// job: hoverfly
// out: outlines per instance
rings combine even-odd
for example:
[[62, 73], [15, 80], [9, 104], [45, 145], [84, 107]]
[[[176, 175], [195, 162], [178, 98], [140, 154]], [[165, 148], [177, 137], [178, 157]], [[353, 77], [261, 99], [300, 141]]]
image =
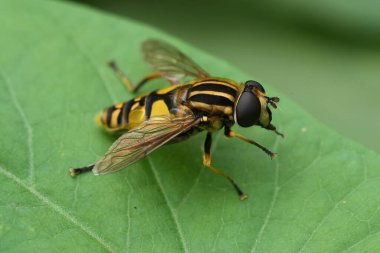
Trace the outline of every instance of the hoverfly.
[[[242, 201], [247, 197], [236, 183], [225, 173], [211, 165], [211, 155], [212, 133], [223, 128], [225, 137], [235, 137], [252, 144], [261, 149], [273, 159], [277, 155], [262, 145], [231, 130], [232, 126], [236, 123], [242, 127], [249, 127], [257, 125], [283, 136], [271, 123], [272, 115], [269, 105], [276, 109], [280, 98], [266, 96], [265, 90], [261, 84], [256, 81], [249, 80], [242, 84], [225, 78], [213, 77], [209, 74], [183, 53], [172, 46], [157, 40], [148, 40], [141, 45], [145, 60], [154, 68], [155, 72], [146, 76], [135, 85], [122, 73], [114, 61], [109, 62], [110, 66], [130, 91], [136, 92], [146, 83], [151, 80], [162, 77], [169, 81], [171, 86], [138, 96], [126, 102], [116, 104], [103, 110], [97, 117], [97, 122], [108, 131], [120, 131], [124, 132], [113, 144], [102, 158], [94, 164], [84, 167], [71, 169], [71, 176], [90, 171], [97, 175], [101, 175], [111, 173], [127, 167], [133, 163], [146, 156], [164, 144], [182, 141], [195, 134], [203, 131], [207, 132], [204, 144], [204, 151], [203, 162], [204, 166], [227, 179], [232, 185]], [[180, 82], [189, 76], [194, 80]]]

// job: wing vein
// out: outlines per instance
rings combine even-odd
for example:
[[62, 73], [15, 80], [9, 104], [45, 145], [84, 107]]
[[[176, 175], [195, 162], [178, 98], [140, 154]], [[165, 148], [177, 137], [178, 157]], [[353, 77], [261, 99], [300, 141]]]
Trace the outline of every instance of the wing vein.
[[141, 159], [168, 142], [180, 134], [186, 131], [201, 121], [201, 118], [197, 118], [193, 114], [189, 114], [183, 117], [175, 117], [168, 115], [152, 118], [149, 120], [144, 122], [139, 126], [122, 135], [109, 149], [106, 153], [95, 165], [93, 169], [93, 174], [100, 175], [110, 173], [125, 168]]
[[142, 51], [144, 55], [145, 60], [158, 72], [164, 77], [172, 82], [177, 83], [186, 76], [190, 76], [199, 78], [203, 77], [207, 77], [210, 75], [186, 55], [171, 45], [161, 41], [157, 40], [146, 40], [142, 45]]

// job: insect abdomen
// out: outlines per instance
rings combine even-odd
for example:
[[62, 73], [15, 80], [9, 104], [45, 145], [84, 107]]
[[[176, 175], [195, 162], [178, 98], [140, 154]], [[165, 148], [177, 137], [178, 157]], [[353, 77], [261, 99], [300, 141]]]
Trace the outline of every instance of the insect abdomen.
[[133, 100], [132, 100], [122, 103], [118, 103], [110, 107], [106, 108], [97, 116], [96, 120], [98, 124], [110, 131], [114, 131], [120, 129], [124, 124], [125, 123], [132, 106], [135, 104]]
[[110, 107], [103, 110], [97, 117], [97, 122], [108, 131], [128, 130], [133, 128], [152, 117], [169, 114], [175, 105], [174, 97], [172, 93], [178, 86], [172, 86], [167, 88], [151, 92], [149, 94], [136, 97], [133, 99], [123, 103], [118, 103]]

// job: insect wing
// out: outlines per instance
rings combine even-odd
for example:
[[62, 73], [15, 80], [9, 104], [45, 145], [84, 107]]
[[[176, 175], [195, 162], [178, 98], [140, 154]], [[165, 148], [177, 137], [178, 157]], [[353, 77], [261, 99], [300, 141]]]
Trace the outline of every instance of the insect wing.
[[186, 116], [178, 117], [163, 116], [161, 117], [154, 117], [146, 121], [139, 126], [122, 135], [109, 149], [105, 155], [96, 163], [92, 171], [96, 175], [101, 175], [117, 171], [128, 166], [142, 158], [180, 134], [191, 128], [199, 123], [202, 120], [191, 114]]
[[157, 71], [163, 76], [174, 83], [178, 83], [182, 79], [187, 76], [199, 77], [207, 77], [210, 75], [200, 67], [184, 54], [174, 47], [166, 43], [156, 40], [146, 40], [142, 45], [142, 49], [144, 56], [145, 60]]

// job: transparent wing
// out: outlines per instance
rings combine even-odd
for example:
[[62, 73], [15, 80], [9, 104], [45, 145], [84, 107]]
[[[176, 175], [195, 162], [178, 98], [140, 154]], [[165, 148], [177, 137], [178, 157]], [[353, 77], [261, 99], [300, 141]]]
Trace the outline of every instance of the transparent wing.
[[163, 117], [154, 117], [143, 123], [138, 127], [132, 129], [117, 139], [115, 143], [111, 146], [107, 152], [95, 165], [92, 171], [96, 175], [101, 175], [117, 171], [126, 167], [144, 157], [159, 147], [168, 142], [175, 137], [189, 129], [193, 126], [197, 125], [201, 120], [200, 118], [196, 118], [193, 114], [179, 117], [161, 116]]
[[142, 43], [142, 49], [144, 56], [145, 60], [158, 72], [164, 77], [173, 82], [178, 83], [182, 79], [187, 76], [200, 77], [207, 77], [210, 75], [200, 67], [184, 54], [174, 47], [168, 44], [161, 41], [155, 40], [148, 40]]

